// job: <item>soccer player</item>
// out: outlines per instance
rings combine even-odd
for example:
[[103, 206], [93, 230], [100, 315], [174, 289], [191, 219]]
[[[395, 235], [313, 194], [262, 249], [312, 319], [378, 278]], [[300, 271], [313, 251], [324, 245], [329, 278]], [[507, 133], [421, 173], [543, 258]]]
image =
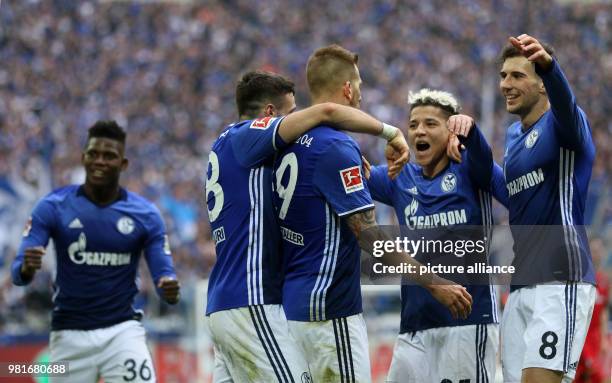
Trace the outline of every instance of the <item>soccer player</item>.
[[85, 184], [68, 186], [55, 190], [38, 202], [25, 229], [21, 245], [12, 266], [13, 284], [22, 285], [30, 283], [39, 269], [49, 239], [53, 240], [56, 252], [57, 274], [54, 286], [52, 320], [50, 338], [50, 358], [51, 362], [64, 361], [69, 362], [69, 376], [53, 379], [58, 382], [95, 383], [101, 378], [105, 381], [155, 382], [155, 376], [151, 356], [146, 344], [144, 328], [140, 322], [143, 313], [132, 308], [134, 297], [138, 291], [136, 280], [140, 256], [143, 252], [158, 293], [167, 303], [176, 304], [179, 299], [179, 284], [176, 278], [164, 223], [158, 209], [143, 197], [122, 188], [119, 184], [120, 173], [128, 167], [128, 159], [124, 156], [126, 133], [115, 121], [97, 121], [89, 130], [87, 143], [81, 158], [86, 175]]
[[[595, 297], [595, 277], [584, 224], [584, 208], [595, 152], [591, 131], [586, 115], [578, 106], [569, 84], [551, 50], [533, 37], [525, 34], [509, 39], [510, 44], [501, 51], [500, 89], [504, 97], [507, 111], [521, 118], [507, 129], [504, 160], [504, 169], [509, 202], [509, 218], [514, 240], [515, 263], [517, 270], [501, 324], [502, 362], [505, 382], [529, 382], [546, 383], [571, 381], [574, 376], [592, 314]], [[533, 278], [534, 271], [540, 274]], [[531, 278], [536, 280], [526, 283]]]
[[[408, 143], [417, 163], [408, 163], [395, 180], [388, 178], [386, 166], [375, 166], [371, 168], [367, 183], [373, 199], [394, 207], [399, 223], [413, 230], [462, 225], [482, 226], [484, 235], [489, 236], [492, 223], [491, 206], [491, 193], [503, 195], [504, 182], [501, 168], [493, 162], [491, 151], [471, 117], [459, 114], [460, 106], [452, 94], [436, 90], [422, 89], [408, 96], [410, 111], [408, 130]], [[427, 290], [418, 285], [401, 285], [402, 306], [400, 332], [395, 347], [387, 382], [462, 382], [493, 381], [495, 376], [496, 355], [498, 347], [498, 320], [495, 294], [492, 285], [483, 284], [467, 286], [473, 300], [472, 313], [465, 319], [454, 319], [443, 305], [435, 300]], [[462, 153], [461, 163], [452, 162], [447, 154], [447, 144], [452, 136], [447, 127], [457, 131], [467, 150]], [[473, 127], [465, 138], [460, 129], [465, 127]], [[474, 255], [469, 254], [464, 257], [470, 265]], [[366, 177], [370, 165], [366, 161]], [[440, 264], [452, 264], [443, 260]]]
[[[291, 332], [305, 352], [315, 382], [370, 382], [371, 378], [366, 326], [362, 314], [362, 304], [360, 288], [360, 250], [358, 239], [363, 230], [376, 226], [373, 203], [362, 176], [361, 152], [355, 141], [343, 132], [321, 125], [305, 134], [279, 154], [275, 162], [275, 192], [274, 199], [280, 221], [285, 261], [285, 281], [283, 287], [283, 304]], [[317, 49], [310, 57], [307, 66], [307, 80], [312, 101], [315, 106], [329, 101], [358, 108], [361, 100], [360, 91], [361, 80], [357, 66], [357, 55], [337, 45]], [[431, 285], [432, 292], [454, 310], [456, 315], [463, 315], [469, 311], [470, 297], [462, 286]]]
[[[350, 107], [326, 102], [295, 113], [294, 84], [282, 76], [267, 72], [247, 72], [236, 85], [236, 101], [240, 122], [230, 125], [213, 144], [209, 157], [206, 186], [206, 198], [213, 239], [216, 244], [217, 261], [210, 275], [207, 304], [208, 326], [214, 343], [215, 367], [213, 382], [310, 382], [308, 363], [290, 335], [282, 305], [283, 262], [280, 250], [280, 232], [272, 204], [272, 167], [275, 151], [294, 141], [309, 129], [324, 123], [359, 132], [385, 135], [388, 140], [388, 152], [392, 177], [408, 160], [408, 148], [400, 130], [382, 123], [365, 113]], [[306, 145], [309, 139], [301, 137]]]

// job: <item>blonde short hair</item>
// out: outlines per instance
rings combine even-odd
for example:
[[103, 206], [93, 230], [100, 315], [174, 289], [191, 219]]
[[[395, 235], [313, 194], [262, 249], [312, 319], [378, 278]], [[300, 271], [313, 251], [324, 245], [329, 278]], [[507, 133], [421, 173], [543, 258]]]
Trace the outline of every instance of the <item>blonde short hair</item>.
[[446, 111], [452, 115], [459, 114], [461, 108], [455, 97], [449, 92], [437, 90], [432, 90], [427, 88], [423, 88], [416, 92], [409, 92], [407, 100], [411, 110], [416, 107], [421, 106], [436, 106]]
[[358, 55], [336, 44], [333, 44], [328, 46], [318, 49], [309, 57], [307, 65], [306, 75], [307, 81], [311, 94], [317, 96], [336, 89], [341, 86], [347, 81], [356, 79], [357, 71], [355, 70], [358, 60]]

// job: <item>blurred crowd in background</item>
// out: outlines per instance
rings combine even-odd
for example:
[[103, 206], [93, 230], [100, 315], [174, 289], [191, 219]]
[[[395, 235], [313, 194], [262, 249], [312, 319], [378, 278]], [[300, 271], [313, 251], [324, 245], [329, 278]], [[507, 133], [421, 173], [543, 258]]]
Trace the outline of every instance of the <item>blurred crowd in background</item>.
[[[380, 119], [404, 128], [407, 114], [406, 99], [408, 91], [426, 87], [448, 90], [457, 96], [465, 113], [474, 116], [493, 143], [496, 161], [502, 161], [505, 128], [516, 118], [506, 113], [498, 88], [497, 54], [509, 35], [528, 33], [552, 44], [579, 102], [589, 117], [597, 149], [587, 208], [587, 223], [600, 235], [610, 227], [611, 122], [607, 115], [612, 109], [611, 91], [612, 57], [609, 50], [612, 9], [610, 2], [540, 2], [526, 0], [340, 1], [308, 0], [165, 2], [23, 0], [1, 2], [0, 15], [0, 331], [17, 331], [22, 327], [46, 329], [50, 304], [52, 260], [28, 289], [11, 287], [9, 271], [27, 216], [36, 200], [57, 186], [84, 181], [79, 159], [88, 128], [98, 119], [116, 119], [128, 132], [127, 157], [132, 161], [122, 180], [124, 186], [151, 199], [161, 210], [167, 223], [177, 272], [184, 285], [207, 276], [215, 260], [204, 200], [204, 181], [209, 147], [226, 125], [237, 120], [233, 87], [241, 73], [249, 69], [264, 69], [285, 74], [296, 82], [298, 107], [309, 105], [304, 72], [308, 56], [318, 47], [336, 42], [358, 53], [362, 79], [362, 108]], [[382, 160], [382, 143], [375, 138], [359, 137], [364, 153], [375, 163]], [[500, 207], [496, 210], [498, 224], [507, 217]], [[380, 220], [391, 223], [391, 214], [386, 210]], [[44, 314], [38, 319], [30, 313], [37, 310]]]

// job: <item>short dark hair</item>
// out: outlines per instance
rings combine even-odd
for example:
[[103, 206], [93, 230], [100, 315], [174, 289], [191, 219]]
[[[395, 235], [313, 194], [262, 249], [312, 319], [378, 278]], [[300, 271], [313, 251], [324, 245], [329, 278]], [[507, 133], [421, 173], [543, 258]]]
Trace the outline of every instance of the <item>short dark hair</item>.
[[102, 120], [98, 121], [88, 129], [88, 141], [92, 138], [106, 138], [118, 141], [125, 145], [126, 138], [126, 134], [124, 130], [116, 121], [112, 120]]
[[281, 98], [287, 94], [295, 94], [295, 84], [287, 78], [275, 73], [264, 71], [249, 71], [243, 75], [236, 85], [236, 103], [239, 116], [242, 117], [254, 118], [258, 117], [266, 103], [271, 103], [278, 107], [281, 102]]
[[[499, 55], [498, 59], [498, 63], [501, 67], [505, 61], [509, 58], [523, 56], [523, 53], [512, 44], [509, 43], [503, 47]], [[554, 56], [554, 49], [548, 44], [541, 42], [540, 43], [545, 50], [545, 51], [552, 56]]]
[[306, 76], [310, 92], [316, 96], [328, 91], [333, 90], [337, 87], [342, 85], [348, 80], [353, 80], [358, 72], [354, 69], [358, 62], [358, 55], [355, 53], [337, 44], [331, 45], [318, 49], [308, 58]]

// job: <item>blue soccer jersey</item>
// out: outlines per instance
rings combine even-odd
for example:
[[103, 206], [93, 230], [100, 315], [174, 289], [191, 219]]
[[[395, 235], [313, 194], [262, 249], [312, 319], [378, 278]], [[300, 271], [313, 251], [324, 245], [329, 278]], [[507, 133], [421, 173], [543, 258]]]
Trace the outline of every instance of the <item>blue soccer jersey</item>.
[[207, 316], [217, 311], [262, 304], [281, 304], [282, 262], [280, 255], [280, 235], [272, 202], [271, 173], [274, 151], [286, 145], [276, 132], [283, 117], [266, 117], [230, 125], [213, 144], [209, 157], [206, 186], [206, 198], [213, 239], [216, 246], [217, 259], [210, 276], [208, 289]]
[[[427, 178], [418, 164], [408, 163], [394, 181], [387, 176], [387, 166], [374, 166], [371, 170], [371, 175], [367, 183], [375, 200], [394, 207], [399, 223], [413, 230], [460, 225], [482, 226], [489, 237], [492, 223], [491, 204], [491, 194], [501, 198], [504, 203], [503, 192], [504, 184], [502, 170], [499, 166], [493, 163], [490, 149], [476, 127], [465, 142], [468, 150], [462, 154], [463, 159], [461, 164], [450, 162], [449, 166], [433, 178]], [[424, 330], [432, 328], [464, 325], [498, 323], [495, 293], [491, 285], [474, 285], [466, 287], [473, 299], [472, 311], [467, 319], [453, 319], [448, 309], [440, 303], [426, 290], [420, 286], [412, 285], [402, 285], [401, 291], [402, 301], [402, 311], [400, 329], [401, 333]]]
[[299, 321], [320, 321], [349, 316], [363, 312], [360, 288], [360, 250], [355, 236], [342, 218], [354, 213], [373, 208], [371, 197], [362, 177], [362, 165], [360, 151], [355, 141], [346, 134], [325, 126], [319, 126], [301, 137], [278, 156], [275, 162], [275, 190], [274, 199], [281, 228], [285, 270], [285, 280], [283, 288], [283, 306], [288, 319]]
[[140, 256], [143, 252], [156, 286], [162, 276], [175, 277], [168, 239], [165, 232], [165, 227], [159, 211], [153, 204], [137, 194], [122, 190], [118, 200], [108, 205], [98, 206], [86, 197], [82, 186], [72, 185], [57, 190], [44, 197], [35, 207], [12, 268], [13, 283], [23, 285], [29, 282], [22, 280], [20, 272], [26, 248], [40, 246], [46, 247], [50, 238], [53, 242], [56, 254], [57, 272], [54, 285], [52, 323], [52, 330], [74, 329], [85, 330], [107, 327], [140, 316], [132, 306], [134, 297], [137, 293], [137, 272]]
[[[578, 106], [568, 83], [557, 62], [553, 61], [552, 68], [545, 73], [536, 68], [545, 85], [551, 107], [536, 123], [523, 132], [521, 122], [514, 123], [507, 130], [504, 168], [509, 204], [509, 217], [514, 239], [515, 264], [518, 271], [512, 283], [525, 284], [521, 281], [533, 279], [528, 270], [547, 268], [550, 263], [559, 264], [561, 270], [551, 270], [557, 280], [584, 281], [595, 284], [593, 267], [584, 224], [585, 202], [595, 154], [595, 149], [586, 115]], [[538, 282], [550, 281], [550, 275], [545, 275]], [[548, 225], [538, 227], [531, 225]]]

